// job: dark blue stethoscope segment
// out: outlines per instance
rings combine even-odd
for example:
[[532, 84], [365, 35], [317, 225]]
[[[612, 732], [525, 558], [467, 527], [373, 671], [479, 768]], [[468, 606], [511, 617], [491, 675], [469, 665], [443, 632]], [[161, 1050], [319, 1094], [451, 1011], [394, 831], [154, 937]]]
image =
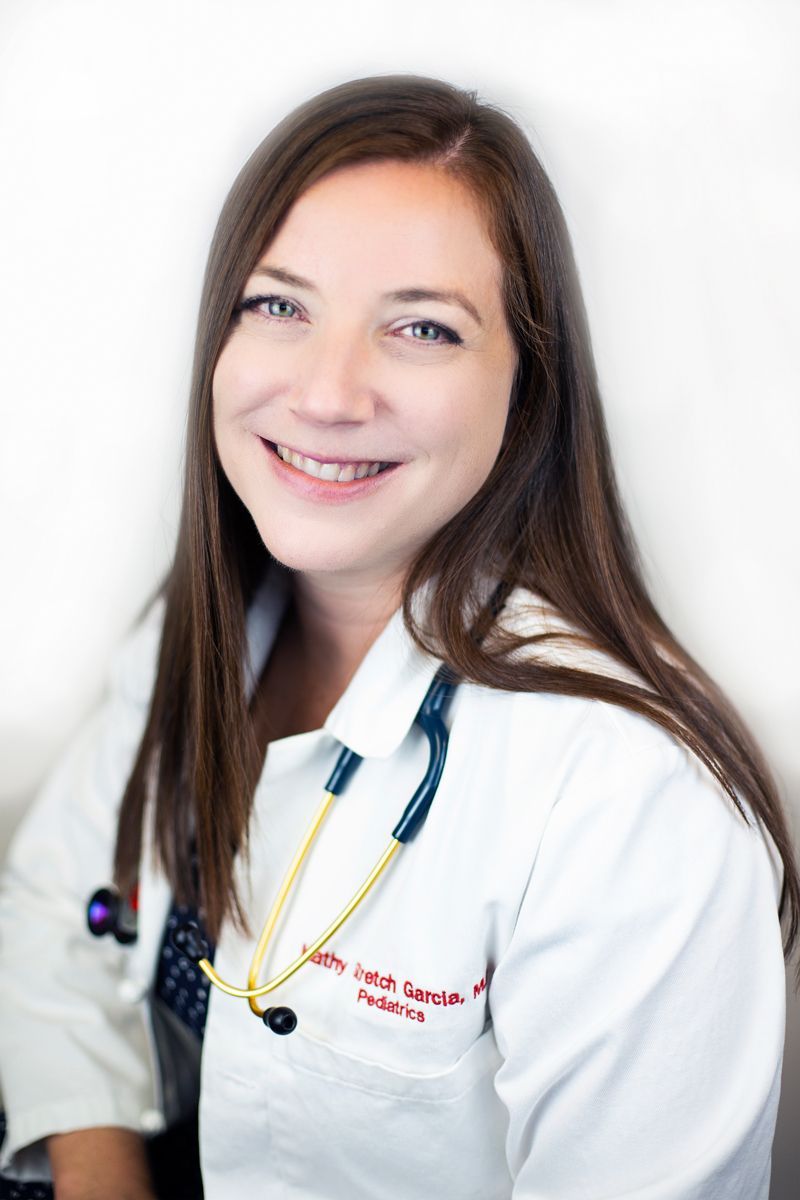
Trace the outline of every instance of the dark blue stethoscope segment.
[[[414, 720], [425, 732], [429, 745], [429, 762], [425, 775], [392, 833], [394, 839], [405, 843], [413, 837], [424, 822], [435, 796], [445, 763], [448, 743], [448, 732], [443, 718], [445, 710], [459, 682], [443, 665], [437, 672]], [[342, 794], [363, 758], [347, 747], [343, 747], [332, 772], [324, 789], [336, 795]]]
[[338, 757], [332, 772], [325, 785], [325, 791], [337, 795], [344, 791], [351, 778], [364, 758], [344, 746]]
[[434, 678], [416, 718], [416, 722], [425, 732], [429, 745], [429, 761], [426, 773], [392, 833], [395, 839], [404, 843], [414, 837], [426, 818], [437, 791], [445, 763], [448, 745], [448, 731], [443, 719], [446, 708], [457, 686], [457, 681], [445, 667], [441, 667]]

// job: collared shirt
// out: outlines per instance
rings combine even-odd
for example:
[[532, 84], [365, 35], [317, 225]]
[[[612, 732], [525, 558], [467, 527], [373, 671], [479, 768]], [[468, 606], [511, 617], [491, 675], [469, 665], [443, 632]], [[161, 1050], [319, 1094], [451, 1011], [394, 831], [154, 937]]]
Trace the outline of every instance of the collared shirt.
[[[295, 1009], [299, 1027], [285, 1038], [269, 1032], [242, 1001], [213, 992], [203, 1045], [200, 1111], [201, 1159], [207, 1200], [243, 1195], [314, 1200], [495, 1199], [766, 1200], [783, 1047], [784, 975], [776, 908], [780, 881], [773, 854], [755, 824], [747, 825], [701, 763], [653, 722], [608, 703], [551, 694], [506, 693], [461, 683], [450, 706], [448, 759], [428, 820], [349, 921], [312, 960], [268, 999]], [[54, 770], [13, 844], [0, 899], [4, 982], [0, 1024], [0, 1070], [10, 1125], [3, 1164], [20, 1173], [42, 1171], [41, 1139], [49, 1133], [109, 1123], [154, 1132], [163, 1122], [165, 1090], [153, 1052], [147, 1004], [170, 891], [144, 854], [138, 940], [130, 949], [85, 933], [86, 897], [110, 877], [116, 811], [145, 721], [163, 612], [158, 605], [117, 657], [109, 699]], [[380, 635], [321, 729], [271, 742], [254, 798], [248, 859], [236, 869], [253, 936], [223, 928], [214, 963], [225, 980], [244, 985], [257, 934], [343, 743], [365, 758], [345, 793], [335, 801], [283, 913], [264, 965], [264, 979], [284, 968], [330, 923], [373, 867], [428, 764], [428, 743], [414, 719], [439, 662], [413, 645], [398, 611]], [[274, 582], [260, 591], [248, 617], [248, 675], [251, 688], [270, 650], [286, 598]], [[537, 596], [516, 592], [504, 619], [529, 632], [558, 627]], [[585, 654], [593, 670], [603, 658]]]

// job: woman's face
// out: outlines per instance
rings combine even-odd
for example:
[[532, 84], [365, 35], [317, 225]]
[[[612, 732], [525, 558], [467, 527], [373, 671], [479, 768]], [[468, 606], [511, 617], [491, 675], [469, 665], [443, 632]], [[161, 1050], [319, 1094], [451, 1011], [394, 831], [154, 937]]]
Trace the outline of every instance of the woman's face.
[[473, 497], [485, 481], [500, 451], [517, 357], [501, 300], [501, 266], [470, 191], [437, 168], [392, 161], [344, 167], [314, 184], [297, 200], [242, 291], [243, 307], [217, 363], [213, 379], [214, 438], [223, 470], [252, 517], [269, 552], [286, 566], [313, 576], [333, 574], [362, 583], [399, 583], [420, 547]]

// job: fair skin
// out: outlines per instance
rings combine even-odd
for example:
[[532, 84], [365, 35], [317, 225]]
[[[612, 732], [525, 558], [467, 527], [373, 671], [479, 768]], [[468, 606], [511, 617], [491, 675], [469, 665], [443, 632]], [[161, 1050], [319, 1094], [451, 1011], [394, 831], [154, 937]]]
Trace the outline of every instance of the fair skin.
[[[280, 680], [281, 712], [272, 713], [272, 737], [319, 726], [399, 603], [403, 577], [420, 547], [476, 494], [488, 476], [501, 447], [517, 356], [501, 300], [502, 267], [470, 190], [437, 167], [389, 161], [345, 167], [319, 181], [299, 198], [242, 290], [241, 299], [247, 305], [217, 361], [213, 384], [215, 442], [222, 467], [274, 557], [293, 570], [293, 616], [276, 645], [268, 693]], [[279, 457], [274, 446], [329, 465], [325, 473], [342, 479], [315, 479]], [[353, 471], [380, 464], [391, 466], [363, 480], [351, 478]], [[437, 299], [400, 295], [414, 288], [451, 294]], [[286, 670], [278, 670], [284, 637], [291, 641]], [[294, 696], [294, 720], [287, 720], [287, 688]]]
[[[482, 215], [468, 189], [438, 168], [391, 161], [344, 168], [317, 182], [297, 201], [241, 293], [241, 301], [271, 296], [243, 311], [218, 360], [213, 381], [214, 440], [222, 467], [274, 557], [292, 570], [293, 598], [262, 679], [254, 706], [260, 743], [320, 726], [399, 603], [403, 579], [416, 553], [484, 484], [501, 448], [517, 356], [502, 305], [500, 260], [490, 242]], [[93, 1129], [49, 1138], [57, 1200], [86, 1200], [113, 1195], [119, 1200], [152, 1200], [143, 1141], [129, 1130]], [[300, 466], [282, 461], [273, 446], [301, 454]], [[450, 294], [447, 298], [410, 297], [413, 288]], [[387, 462], [390, 467], [357, 480], [354, 475]]]

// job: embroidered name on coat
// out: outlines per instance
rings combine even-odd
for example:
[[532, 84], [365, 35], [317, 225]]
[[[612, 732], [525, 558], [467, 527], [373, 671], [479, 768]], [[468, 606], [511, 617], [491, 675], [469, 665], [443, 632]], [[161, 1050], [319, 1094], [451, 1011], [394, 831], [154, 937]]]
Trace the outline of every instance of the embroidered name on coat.
[[[400, 1016], [423, 1023], [426, 1019], [425, 1010], [444, 1009], [465, 1004], [467, 997], [474, 1001], [482, 997], [487, 987], [487, 975], [485, 974], [465, 990], [457, 989], [423, 987], [418, 982], [408, 978], [399, 981], [392, 973], [366, 967], [357, 960], [348, 972], [349, 963], [341, 958], [332, 950], [319, 951], [310, 958], [309, 962], [333, 972], [336, 977], [343, 977], [346, 973], [359, 984], [355, 996], [355, 1000], [379, 1011]], [[399, 997], [426, 1007], [416, 1010]], [[304, 943], [302, 949], [303, 954], [308, 946]]]

